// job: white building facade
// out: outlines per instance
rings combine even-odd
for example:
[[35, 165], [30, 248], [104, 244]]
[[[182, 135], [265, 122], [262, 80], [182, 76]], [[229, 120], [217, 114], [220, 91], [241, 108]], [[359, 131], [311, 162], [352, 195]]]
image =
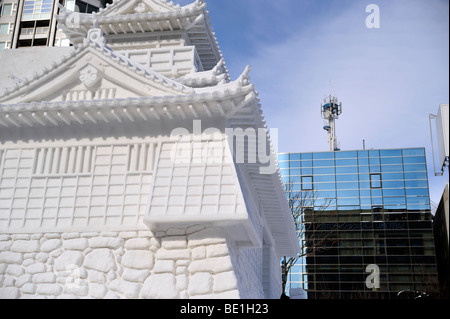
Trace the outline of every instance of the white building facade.
[[231, 80], [209, 22], [205, 2], [200, 0], [183, 7], [161, 0], [117, 0], [94, 14], [76, 14], [62, 8], [56, 20], [75, 46], [68, 48], [36, 48], [3, 51], [0, 58], [0, 298], [279, 298], [281, 294], [280, 257], [297, 255], [299, 249], [294, 225], [284, 192], [276, 158], [254, 86], [250, 83], [248, 67], [237, 80]]

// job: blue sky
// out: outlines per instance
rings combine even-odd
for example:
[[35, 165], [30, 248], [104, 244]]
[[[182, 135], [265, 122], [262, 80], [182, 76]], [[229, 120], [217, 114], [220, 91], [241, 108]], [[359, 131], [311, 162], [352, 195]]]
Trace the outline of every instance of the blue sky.
[[[343, 113], [337, 123], [337, 134], [342, 150], [362, 149], [363, 139], [367, 148], [389, 148], [426, 147], [428, 161], [431, 199], [437, 203], [448, 179], [448, 170], [444, 177], [434, 177], [433, 169], [428, 114], [437, 112], [439, 104], [449, 104], [449, 0], [298, 0], [207, 0], [211, 22], [232, 78], [237, 78], [247, 65], [251, 66], [251, 80], [256, 86], [269, 128], [279, 128], [279, 152], [290, 152], [327, 151], [329, 147], [320, 112], [320, 105], [323, 99], [331, 91], [343, 102]], [[366, 28], [366, 6], [373, 3], [380, 7], [380, 29], [370, 29]], [[194, 0], [179, 0], [174, 2], [184, 5]]]

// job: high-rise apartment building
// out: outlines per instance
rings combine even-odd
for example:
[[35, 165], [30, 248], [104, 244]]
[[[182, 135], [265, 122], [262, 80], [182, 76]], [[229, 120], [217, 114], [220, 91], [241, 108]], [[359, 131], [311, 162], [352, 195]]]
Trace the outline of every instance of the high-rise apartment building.
[[68, 46], [70, 43], [63, 33], [58, 30], [56, 16], [59, 9], [58, 4], [63, 6], [72, 11], [84, 13], [90, 13], [95, 12], [104, 7], [106, 3], [111, 3], [111, 0], [46, 0], [0, 0], [0, 51], [13, 48], [40, 46]]
[[[279, 154], [279, 162], [284, 182], [288, 190], [288, 196], [299, 195], [303, 217], [306, 222], [306, 230], [302, 239], [307, 256], [299, 260], [290, 273], [287, 288], [302, 288], [306, 290], [309, 298], [395, 298], [399, 292], [407, 290], [433, 292], [437, 287], [437, 276], [425, 150], [421, 148], [408, 149], [370, 150], [306, 153]], [[379, 276], [366, 285], [366, 280], [371, 273], [365, 271], [368, 267], [379, 271]], [[378, 279], [379, 289], [375, 284]]]

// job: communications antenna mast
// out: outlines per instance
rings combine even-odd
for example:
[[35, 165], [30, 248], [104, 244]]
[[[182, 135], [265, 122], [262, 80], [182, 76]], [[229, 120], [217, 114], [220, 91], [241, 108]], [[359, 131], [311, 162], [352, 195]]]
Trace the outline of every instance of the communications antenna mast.
[[338, 102], [338, 99], [330, 94], [327, 98], [324, 99], [324, 104], [321, 105], [321, 111], [322, 117], [325, 121], [324, 122], [324, 130], [328, 131], [328, 136], [330, 148], [330, 151], [340, 151], [340, 146], [337, 140], [335, 122], [339, 117], [342, 113], [342, 102]]

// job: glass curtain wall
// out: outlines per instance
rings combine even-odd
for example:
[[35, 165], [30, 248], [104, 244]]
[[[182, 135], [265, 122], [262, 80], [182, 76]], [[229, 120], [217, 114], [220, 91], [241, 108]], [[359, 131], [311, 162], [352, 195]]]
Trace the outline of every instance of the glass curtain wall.
[[[289, 279], [288, 288], [302, 288], [307, 290], [309, 298], [394, 298], [401, 290], [433, 290], [437, 278], [425, 152], [423, 148], [412, 149], [372, 150], [291, 154], [279, 154], [279, 163], [284, 182], [290, 192], [308, 200], [302, 202], [305, 221], [310, 225], [302, 240], [312, 253], [303, 258], [294, 266]], [[380, 289], [367, 289], [366, 279], [369, 274], [364, 271], [368, 265], [377, 265], [380, 270]]]

